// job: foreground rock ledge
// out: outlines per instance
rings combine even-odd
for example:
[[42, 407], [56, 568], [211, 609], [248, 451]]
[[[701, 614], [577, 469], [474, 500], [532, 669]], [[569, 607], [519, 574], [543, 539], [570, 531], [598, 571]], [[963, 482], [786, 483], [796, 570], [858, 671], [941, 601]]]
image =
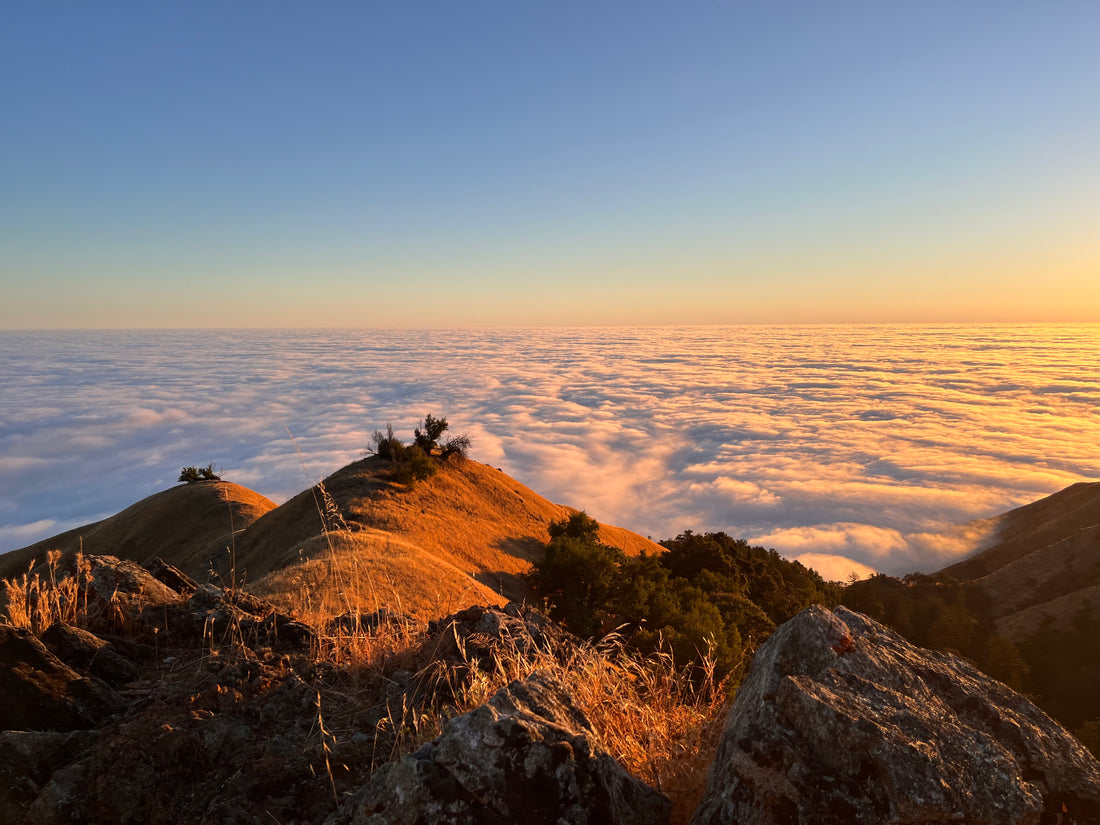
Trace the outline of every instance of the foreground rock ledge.
[[600, 751], [586, 717], [572, 702], [566, 690], [550, 675], [540, 672], [500, 689], [487, 704], [447, 722], [441, 737], [400, 761], [384, 766], [329, 824], [374, 825], [503, 825], [514, 822], [529, 825], [660, 825], [669, 821], [671, 803], [663, 795], [633, 778], [607, 754]]
[[833, 613], [815, 605], [782, 626], [760, 649], [734, 704], [693, 825], [726, 825], [929, 823], [965, 822], [969, 825], [1016, 825], [1100, 822], [1100, 765], [1082, 745], [1029, 701], [954, 656], [923, 650], [861, 614], [840, 607]]

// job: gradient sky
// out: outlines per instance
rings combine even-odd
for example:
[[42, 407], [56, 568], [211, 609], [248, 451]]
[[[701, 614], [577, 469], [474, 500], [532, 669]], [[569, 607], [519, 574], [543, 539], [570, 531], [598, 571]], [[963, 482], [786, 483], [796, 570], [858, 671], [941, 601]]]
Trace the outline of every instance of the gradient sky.
[[415, 326], [914, 321], [1100, 321], [1100, 5], [1094, 2], [768, 3], [34, 3], [0, 2], [0, 328], [294, 326]]

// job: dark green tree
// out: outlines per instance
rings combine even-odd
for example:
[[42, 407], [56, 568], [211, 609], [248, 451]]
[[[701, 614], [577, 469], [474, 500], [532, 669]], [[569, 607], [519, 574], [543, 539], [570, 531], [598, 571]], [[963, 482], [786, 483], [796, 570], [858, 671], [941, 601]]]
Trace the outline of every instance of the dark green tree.
[[190, 466], [182, 468], [178, 482], [195, 483], [202, 481], [217, 481], [222, 478], [216, 473], [213, 462], [204, 467], [198, 467]]

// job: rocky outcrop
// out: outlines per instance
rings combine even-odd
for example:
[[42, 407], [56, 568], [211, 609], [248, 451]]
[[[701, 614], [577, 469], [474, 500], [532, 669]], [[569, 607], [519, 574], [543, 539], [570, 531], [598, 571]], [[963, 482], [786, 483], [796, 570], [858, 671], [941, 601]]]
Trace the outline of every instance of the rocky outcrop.
[[760, 648], [732, 709], [694, 825], [712, 825], [735, 822], [742, 825], [965, 822], [971, 825], [1028, 825], [1042, 823], [1092, 823], [1100, 821], [1100, 765], [1075, 739], [1027, 700], [953, 656], [916, 648], [898, 635], [855, 611], [811, 607], [784, 625]]
[[0, 721], [0, 730], [42, 730], [67, 731], [92, 727], [123, 708], [125, 702], [107, 684], [95, 677], [83, 677], [52, 654], [30, 631], [8, 625], [0, 625]]
[[84, 772], [77, 766], [79, 759], [101, 738], [97, 731], [54, 732], [9, 730], [0, 732], [0, 823], [35, 823], [71, 821], [73, 810], [71, 803], [73, 783]]
[[86, 630], [56, 622], [43, 632], [41, 640], [50, 651], [66, 664], [79, 671], [85, 671], [103, 680], [116, 688], [137, 678], [138, 672], [136, 666], [118, 653], [112, 644]]
[[503, 687], [486, 705], [449, 721], [440, 737], [413, 754], [378, 770], [369, 782], [328, 825], [402, 825], [466, 825], [520, 822], [535, 825], [602, 823], [608, 825], [654, 825], [668, 822], [671, 804], [663, 795], [634, 779], [601, 749], [587, 720], [559, 683], [542, 672]]

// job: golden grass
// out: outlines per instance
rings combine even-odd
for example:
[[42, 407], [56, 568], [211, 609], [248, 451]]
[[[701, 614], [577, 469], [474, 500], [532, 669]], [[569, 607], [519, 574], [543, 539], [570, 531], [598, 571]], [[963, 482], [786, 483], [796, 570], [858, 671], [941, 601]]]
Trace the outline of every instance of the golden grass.
[[9, 624], [30, 630], [37, 635], [58, 621], [75, 625], [85, 624], [89, 609], [88, 589], [91, 581], [90, 566], [82, 552], [75, 554], [75, 574], [58, 577], [58, 571], [62, 554], [60, 550], [53, 550], [46, 553], [45, 571], [34, 572], [35, 564], [33, 560], [25, 573], [18, 577], [3, 580], [6, 599], [5, 610]]
[[205, 575], [209, 559], [216, 554], [224, 554], [234, 539], [234, 532], [240, 534], [262, 515], [275, 508], [275, 504], [260, 494], [236, 484], [218, 481], [179, 485], [157, 493], [104, 520], [78, 528], [4, 555], [0, 560], [0, 577], [17, 576], [34, 558], [42, 558], [48, 551], [59, 549], [66, 560], [80, 550], [87, 555], [111, 555], [148, 565], [159, 555], [197, 578]]
[[528, 633], [525, 645], [508, 633], [495, 640], [477, 639], [493, 648], [491, 657], [467, 657], [465, 644], [453, 623], [432, 640], [405, 625], [383, 626], [373, 633], [361, 632], [363, 659], [345, 659], [345, 680], [328, 686], [329, 731], [340, 738], [360, 730], [363, 706], [376, 700], [375, 691], [394, 672], [418, 667], [407, 689], [377, 725], [372, 767], [406, 755], [439, 736], [447, 719], [483, 705], [504, 685], [543, 670], [560, 681], [590, 722], [598, 744], [637, 778], [666, 794], [673, 802], [672, 823], [688, 823], [701, 798], [728, 708], [728, 684], [715, 679], [712, 658], [705, 667], [678, 666], [668, 651], [646, 656], [630, 651], [615, 635], [595, 645], [566, 635], [545, 638], [536, 646]]
[[271, 573], [249, 589], [308, 623], [317, 625], [334, 616], [349, 612], [370, 613], [383, 608], [425, 621], [445, 615], [472, 604], [504, 604], [503, 597], [447, 562], [434, 558], [411, 542], [381, 531], [364, 530], [353, 532], [333, 532], [307, 541], [301, 548], [301, 562]]
[[[247, 569], [249, 582], [256, 582], [284, 567], [297, 563], [304, 544], [327, 532], [382, 532], [420, 549], [433, 562], [441, 561], [515, 599], [528, 595], [522, 577], [545, 548], [548, 524], [569, 516], [574, 510], [548, 501], [499, 470], [472, 460], [440, 460], [440, 472], [408, 489], [391, 481], [389, 463], [380, 459], [368, 458], [348, 465], [256, 521], [237, 539], [237, 569]], [[600, 537], [631, 555], [661, 552], [659, 546], [630, 531], [603, 525]]]
[[496, 691], [514, 679], [521, 679], [538, 670], [547, 670], [557, 677], [589, 720], [602, 746], [634, 776], [666, 794], [673, 802], [672, 823], [688, 823], [702, 795], [727, 710], [725, 684], [714, 680], [713, 661], [701, 679], [698, 668], [677, 666], [670, 652], [643, 657], [629, 651], [614, 637], [597, 645], [583, 643], [566, 651], [552, 649], [534, 656], [511, 650], [496, 658], [494, 672], [480, 672], [461, 696], [456, 712], [466, 712], [486, 702]]

